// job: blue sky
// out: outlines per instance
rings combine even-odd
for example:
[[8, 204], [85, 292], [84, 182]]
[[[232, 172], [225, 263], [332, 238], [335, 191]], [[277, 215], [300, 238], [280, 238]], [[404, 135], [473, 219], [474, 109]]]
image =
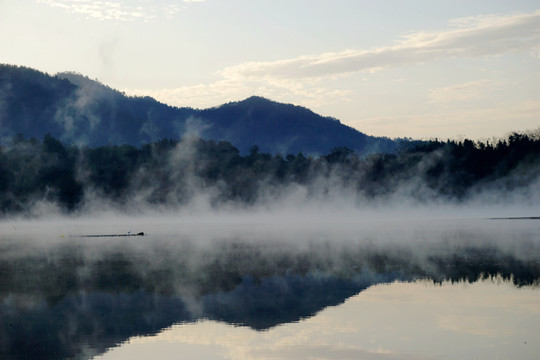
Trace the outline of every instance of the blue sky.
[[466, 137], [482, 139], [505, 135], [510, 131], [535, 130], [540, 126], [540, 3], [536, 1], [454, 1], [416, 0], [412, 1], [232, 0], [183, 1], [179, 0], [120, 0], [99, 1], [77, 0], [0, 0], [0, 62], [28, 66], [53, 74], [62, 71], [76, 71], [130, 94], [148, 95], [175, 106], [209, 107], [259, 94], [274, 100], [306, 106], [323, 115], [333, 116], [365, 133], [388, 137], [408, 136], [418, 138], [453, 138]]

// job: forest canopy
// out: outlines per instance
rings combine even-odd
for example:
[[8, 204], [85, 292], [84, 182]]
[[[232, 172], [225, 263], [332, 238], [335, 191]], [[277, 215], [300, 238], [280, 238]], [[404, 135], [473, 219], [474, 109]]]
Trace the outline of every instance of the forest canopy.
[[63, 212], [70, 213], [80, 211], [97, 199], [119, 207], [136, 204], [155, 206], [180, 207], [188, 204], [198, 195], [205, 193], [211, 206], [216, 207], [226, 204], [248, 206], [289, 195], [294, 191], [302, 193], [302, 199], [323, 198], [342, 193], [358, 202], [389, 199], [399, 196], [422, 203], [437, 201], [463, 202], [484, 191], [503, 193], [522, 192], [523, 198], [533, 201], [540, 183], [540, 139], [537, 135], [514, 133], [506, 138], [492, 143], [461, 140], [411, 142], [395, 153], [372, 154], [362, 157], [347, 147], [337, 147], [326, 155], [314, 157], [302, 154], [274, 155], [261, 152], [256, 145], [244, 156], [230, 142], [188, 137], [179, 141], [166, 139], [136, 147], [130, 145], [91, 147], [69, 146], [48, 134], [41, 141], [19, 135], [14, 137], [10, 145], [0, 148], [0, 210], [2, 214], [28, 213], [36, 202], [42, 201], [54, 204]]

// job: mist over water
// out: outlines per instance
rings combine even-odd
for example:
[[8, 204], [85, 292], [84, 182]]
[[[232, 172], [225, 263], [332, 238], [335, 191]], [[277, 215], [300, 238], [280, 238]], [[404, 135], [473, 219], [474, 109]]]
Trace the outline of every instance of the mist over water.
[[[33, 219], [14, 218], [0, 222], [0, 291], [2, 322], [0, 333], [2, 354], [8, 354], [10, 358], [82, 358], [90, 358], [134, 336], [154, 334], [174, 324], [189, 323], [205, 319], [262, 330], [312, 317], [329, 306], [336, 306], [376, 284], [423, 280], [437, 283], [467, 281], [499, 277], [517, 286], [537, 289], [540, 276], [540, 225], [538, 220], [514, 219], [490, 219], [485, 212], [449, 207], [426, 208], [412, 207], [405, 211], [404, 207], [364, 209], [322, 203], [317, 207], [281, 207], [281, 211], [271, 206], [218, 210], [201, 207], [174, 211], [151, 211], [146, 214], [122, 214], [111, 210], [68, 217], [52, 213]], [[83, 237], [98, 234], [128, 234], [144, 232], [145, 236], [117, 237]], [[489, 215], [509, 214], [507, 209], [490, 210]]]
[[[169, 149], [161, 154], [157, 145], [141, 150], [122, 148], [83, 149], [71, 163], [63, 145], [48, 138], [46, 147], [57, 149], [46, 156], [54, 171], [59, 157], [67, 155], [65, 169], [73, 170], [73, 182], [64, 184], [72, 193], [53, 181], [41, 191], [16, 199], [4, 197], [5, 204], [20, 211], [7, 212], [0, 222], [0, 356], [12, 359], [39, 358], [91, 358], [134, 337], [154, 335], [176, 324], [195, 324], [206, 320], [265, 332], [284, 324], [301, 323], [380, 284], [428, 282], [432, 284], [470, 282], [498, 279], [515, 287], [538, 291], [540, 271], [540, 215], [537, 164], [507, 173], [506, 177], [459, 187], [459, 176], [441, 176], [430, 186], [429, 165], [438, 155], [432, 154], [400, 173], [378, 169], [377, 158], [350, 157], [334, 162], [343, 152], [335, 152], [327, 157], [307, 160], [302, 155], [285, 159], [255, 152], [243, 158], [228, 144], [207, 143], [196, 138], [162, 144]], [[101, 171], [115, 160], [133, 156], [150, 156], [153, 161], [141, 162], [125, 173]], [[231, 164], [221, 167], [210, 154], [218, 148], [231, 155]], [[24, 149], [32, 153], [37, 145], [22, 142]], [[309, 165], [304, 172], [295, 170], [296, 162]], [[101, 159], [98, 163], [84, 162], [93, 156]], [[145, 236], [105, 236], [110, 235], [132, 235], [141, 233]]]

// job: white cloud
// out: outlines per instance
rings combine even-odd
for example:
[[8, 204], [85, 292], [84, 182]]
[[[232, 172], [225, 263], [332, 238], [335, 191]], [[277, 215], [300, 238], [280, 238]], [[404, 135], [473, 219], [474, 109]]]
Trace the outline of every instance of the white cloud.
[[83, 15], [88, 18], [98, 20], [111, 20], [120, 21], [143, 20], [147, 21], [152, 20], [156, 17], [155, 16], [152, 11], [147, 11], [141, 6], [127, 6], [115, 1], [102, 1], [80, 0], [38, 0], [38, 2], [54, 7], [61, 8], [68, 12]]
[[407, 35], [393, 45], [371, 49], [354, 49], [338, 52], [299, 56], [295, 58], [274, 61], [248, 62], [223, 69], [222, 75], [228, 78], [239, 77], [248, 79], [257, 78], [296, 79], [334, 76], [363, 71], [376, 71], [384, 68], [421, 63], [444, 58], [459, 57], [473, 57], [536, 50], [540, 41], [540, 10], [532, 13], [503, 16], [494, 15], [460, 19], [451, 21], [452, 27], [446, 30], [429, 32], [419, 31]]
[[451, 85], [449, 86], [430, 89], [429, 92], [430, 103], [444, 103], [465, 101], [479, 98], [485, 95], [485, 91], [487, 87], [493, 87], [497, 85], [491, 80], [484, 79], [482, 80], [472, 81], [464, 83]]
[[174, 105], [204, 108], [220, 105], [226, 102], [240, 100], [253, 95], [265, 96], [274, 100], [289, 103], [293, 99], [296, 104], [311, 107], [332, 103], [337, 100], [344, 101], [350, 95], [350, 91], [333, 89], [308, 83], [288, 80], [269, 80], [264, 82], [252, 81], [244, 81], [240, 79], [230, 79], [226, 78], [207, 84], [152, 90], [154, 89], [123, 89], [125, 93], [129, 95], [150, 96], [165, 103]]
[[[102, 21], [110, 20], [117, 21], [131, 21], [135, 20], [152, 21], [156, 20], [161, 15], [168, 17], [174, 16], [181, 9], [177, 2], [171, 1], [167, 4], [158, 5], [154, 4], [150, 5], [145, 1], [139, 1], [135, 0], [121, 2], [117, 0], [103, 1], [81, 0], [37, 0], [37, 2], [53, 7], [60, 8], [70, 13], [79, 14], [91, 19]], [[198, 2], [203, 2], [206, 0], [181, 0], [185, 3]]]
[[[540, 42], [540, 10], [531, 13], [502, 16], [489, 15], [452, 20], [447, 29], [429, 32], [419, 31], [407, 34], [393, 45], [371, 49], [351, 49], [342, 51], [300, 56], [294, 58], [271, 61], [247, 62], [225, 68], [217, 73], [218, 79], [212, 83], [161, 90], [135, 89], [125, 89], [126, 93], [150, 95], [169, 104], [204, 107], [217, 105], [227, 101], [236, 100], [255, 94], [269, 97], [279, 101], [294, 102], [310, 107], [350, 100], [351, 90], [336, 89], [337, 80], [362, 72], [373, 72], [387, 68], [418, 64], [445, 58], [464, 57], [475, 57], [521, 51], [534, 52]], [[480, 96], [480, 90], [493, 83], [483, 80], [452, 86], [432, 89], [429, 95], [432, 103], [459, 101]]]

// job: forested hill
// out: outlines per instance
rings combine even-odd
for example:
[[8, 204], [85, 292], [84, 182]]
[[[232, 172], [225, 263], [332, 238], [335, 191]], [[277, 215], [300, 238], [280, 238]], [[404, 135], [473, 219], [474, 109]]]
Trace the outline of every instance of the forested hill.
[[344, 204], [366, 204], [397, 200], [421, 203], [462, 202], [474, 199], [501, 203], [538, 204], [540, 200], [540, 134], [513, 134], [508, 139], [500, 140], [495, 144], [466, 141], [428, 142], [420, 143], [393, 154], [376, 154], [360, 157], [346, 147], [336, 148], [324, 156], [314, 157], [301, 154], [282, 156], [259, 152], [255, 147], [248, 155], [243, 155], [229, 142], [187, 138], [181, 141], [165, 140], [137, 147], [126, 145], [91, 148], [68, 146], [48, 135], [41, 141], [16, 137], [8, 147], [0, 148], [0, 214], [28, 212], [40, 201], [51, 202], [66, 212], [92, 207], [94, 203], [119, 206], [123, 209], [141, 209], [158, 206], [183, 207], [203, 195], [209, 206], [234, 205], [246, 206], [291, 200], [299, 204], [309, 201], [338, 201]]
[[178, 140], [187, 133], [194, 133], [204, 139], [229, 141], [244, 154], [255, 144], [264, 152], [286, 154], [290, 153], [323, 154], [338, 146], [345, 146], [359, 153], [396, 151], [397, 143], [387, 138], [379, 138], [366, 135], [331, 118], [318, 115], [303, 107], [274, 102], [260, 97], [254, 97], [208, 109], [180, 108], [169, 106], [149, 97], [131, 97], [81, 75], [72, 73], [62, 73], [52, 76], [29, 68], [0, 64], [0, 143], [6, 143], [16, 134], [42, 139], [47, 133], [67, 144], [95, 146], [126, 144], [136, 146], [165, 139]]

